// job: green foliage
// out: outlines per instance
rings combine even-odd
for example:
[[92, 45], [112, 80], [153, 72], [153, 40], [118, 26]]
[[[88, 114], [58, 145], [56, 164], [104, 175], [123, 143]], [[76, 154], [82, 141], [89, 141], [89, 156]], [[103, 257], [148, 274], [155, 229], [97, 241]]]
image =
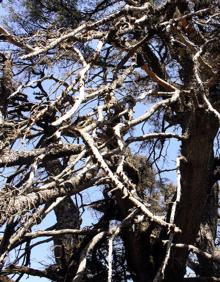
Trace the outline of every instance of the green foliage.
[[78, 20], [79, 15], [77, 11], [77, 1], [68, 0], [66, 1], [58, 0], [52, 1], [46, 0], [48, 1], [35, 1], [37, 0], [32, 1], [24, 0], [24, 5], [29, 13], [30, 17], [35, 21], [42, 23], [46, 22], [49, 20], [53, 19], [54, 22], [59, 26], [71, 26], [75, 24]]
[[11, 6], [10, 17], [13, 21], [22, 26], [24, 23], [26, 31], [27, 29], [31, 30], [51, 26], [55, 26], [58, 28], [64, 27], [67, 28], [71, 28], [75, 26], [79, 22], [81, 17], [77, 5], [77, 1], [67, 0], [66, 1], [60, 0], [51, 1], [49, 0], [45, 1], [41, 1], [33, 0], [34, 1], [23, 0], [22, 3], [15, 1], [17, 0], [11, 0]]

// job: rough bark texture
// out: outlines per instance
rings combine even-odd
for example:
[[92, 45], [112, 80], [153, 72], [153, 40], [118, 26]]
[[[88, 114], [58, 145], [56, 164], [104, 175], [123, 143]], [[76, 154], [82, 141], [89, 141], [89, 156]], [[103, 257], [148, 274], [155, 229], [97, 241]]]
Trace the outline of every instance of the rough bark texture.
[[[72, 281], [75, 274], [73, 266], [70, 272], [70, 266], [75, 258], [74, 267], [77, 263], [77, 257], [76, 253], [79, 245], [78, 235], [64, 234], [54, 238], [54, 256], [56, 264], [61, 273], [63, 273], [64, 281], [68, 282]], [[80, 229], [81, 220], [78, 207], [74, 203], [70, 196], [66, 196], [54, 209], [57, 221], [55, 229], [57, 230], [68, 229]], [[54, 161], [47, 161], [46, 169], [50, 176], [55, 176], [59, 174], [62, 170], [62, 166], [58, 160]]]
[[[175, 218], [175, 223], [181, 228], [182, 233], [175, 238], [175, 243], [194, 244], [197, 236], [206, 204], [212, 188], [213, 170], [214, 161], [213, 148], [214, 139], [218, 130], [218, 121], [214, 118], [212, 114], [208, 113], [203, 109], [197, 109], [189, 118], [184, 130], [189, 135], [189, 139], [183, 142], [181, 148], [181, 154], [183, 158], [180, 165], [181, 179], [181, 198], [177, 210]], [[184, 251], [173, 251], [166, 274], [166, 281], [181, 281], [186, 271], [186, 262], [188, 253]]]

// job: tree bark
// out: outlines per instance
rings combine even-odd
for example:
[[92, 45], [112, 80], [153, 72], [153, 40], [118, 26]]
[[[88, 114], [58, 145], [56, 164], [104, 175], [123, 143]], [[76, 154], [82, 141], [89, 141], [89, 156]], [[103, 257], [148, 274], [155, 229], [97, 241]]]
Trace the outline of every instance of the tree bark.
[[[54, 238], [54, 254], [56, 263], [62, 271], [64, 275], [64, 282], [71, 282], [75, 274], [76, 273], [70, 273], [69, 268], [71, 264], [71, 260], [73, 259], [74, 250], [76, 250], [78, 245], [78, 235], [65, 234]], [[81, 220], [78, 208], [74, 203], [70, 196], [66, 196], [54, 209], [57, 221], [56, 226], [56, 230], [60, 230], [68, 228], [73, 229], [80, 229]], [[62, 167], [59, 160], [55, 160], [47, 162], [46, 169], [50, 175], [56, 176], [58, 174], [62, 171]]]
[[[213, 168], [214, 157], [213, 154], [213, 144], [218, 128], [218, 122], [214, 116], [206, 111], [202, 108], [198, 108], [192, 113], [183, 129], [184, 133], [189, 135], [188, 140], [183, 141], [181, 151], [182, 159], [180, 164], [181, 182], [181, 198], [176, 212], [175, 223], [182, 231], [181, 235], [176, 235], [174, 239], [174, 243], [194, 244], [202, 219], [203, 211], [206, 205], [208, 197], [212, 188]], [[166, 270], [165, 281], [182, 281], [185, 273], [186, 262], [188, 253], [183, 250], [173, 250]]]
[[[207, 203], [203, 212], [202, 220], [197, 240], [196, 239], [196, 244], [200, 250], [210, 253], [214, 257], [216, 257], [216, 252], [217, 250], [215, 246], [215, 241], [217, 229], [218, 211], [218, 197], [219, 189], [218, 185], [214, 185], [209, 195]], [[207, 259], [203, 256], [197, 254], [199, 265], [196, 272], [197, 276], [206, 277], [211, 276], [220, 277], [220, 264]]]

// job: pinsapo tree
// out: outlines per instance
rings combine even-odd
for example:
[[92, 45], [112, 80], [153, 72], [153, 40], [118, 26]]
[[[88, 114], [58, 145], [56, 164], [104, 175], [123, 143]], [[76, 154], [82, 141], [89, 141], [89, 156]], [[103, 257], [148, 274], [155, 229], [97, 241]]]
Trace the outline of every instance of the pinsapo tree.
[[[0, 281], [23, 281], [27, 275], [58, 282], [101, 281], [167, 282], [178, 281], [220, 281], [220, 262], [218, 224], [219, 173], [220, 69], [220, 1], [173, 0], [163, 1], [127, 0], [85, 1], [15, 1], [4, 2], [4, 9], [9, 12], [0, 26], [0, 117], [1, 180], [0, 203], [0, 220], [2, 236], [0, 242]], [[34, 253], [43, 246], [53, 258], [39, 268], [33, 263]], [[42, 260], [39, 251], [36, 259]], [[48, 218], [46, 227], [42, 224]], [[95, 216], [88, 215], [92, 211]]]

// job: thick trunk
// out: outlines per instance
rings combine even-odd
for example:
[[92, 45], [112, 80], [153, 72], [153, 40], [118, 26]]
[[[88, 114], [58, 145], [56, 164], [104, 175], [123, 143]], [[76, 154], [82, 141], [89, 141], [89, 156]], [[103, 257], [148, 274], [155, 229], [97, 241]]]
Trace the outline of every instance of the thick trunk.
[[[75, 274], [74, 263], [74, 258], [78, 244], [78, 236], [76, 235], [65, 234], [60, 236], [54, 237], [54, 253], [55, 261], [63, 276], [65, 282], [71, 282]], [[55, 206], [54, 210], [56, 217], [57, 222], [56, 227], [57, 230], [66, 229], [80, 229], [81, 220], [78, 208], [72, 200], [70, 196], [66, 196], [59, 204]], [[47, 172], [49, 176], [56, 176], [61, 173], [64, 167], [62, 165], [59, 159], [52, 160], [48, 160], [44, 165]], [[42, 140], [42, 145], [47, 148], [49, 145], [58, 143], [56, 137], [53, 136], [54, 132], [54, 128], [49, 125], [47, 129], [47, 127], [44, 128], [45, 132], [45, 136]], [[70, 271], [70, 265], [72, 266]], [[53, 117], [49, 117], [50, 119]]]
[[[125, 253], [129, 271], [130, 271], [132, 278], [134, 282], [151, 282], [155, 274], [155, 269], [156, 269], [154, 261], [153, 250], [149, 240], [151, 229], [151, 227], [148, 228], [148, 231], [143, 232], [135, 230], [131, 227], [126, 229], [121, 234], [125, 249]], [[118, 206], [119, 210], [124, 219], [129, 213], [131, 206], [130, 202], [126, 199], [120, 199], [118, 202]]]
[[[218, 210], [218, 196], [219, 190], [218, 185], [214, 185], [210, 194], [206, 205], [204, 211], [202, 218], [202, 222], [200, 226], [198, 237], [196, 241], [196, 245], [202, 250], [209, 253], [214, 256], [216, 255], [215, 239], [217, 230]], [[198, 275], [203, 277], [207, 277], [211, 276], [220, 277], [220, 265], [211, 260], [206, 259], [205, 256], [197, 255], [199, 263], [199, 267], [195, 271]]]
[[[203, 109], [198, 109], [193, 113], [192, 113], [184, 130], [189, 136], [188, 140], [187, 140], [182, 143], [181, 154], [183, 157], [180, 164], [181, 180], [181, 198], [176, 213], [175, 224], [182, 229], [182, 234], [175, 237], [174, 242], [188, 244], [194, 244], [198, 233], [200, 224], [202, 220], [202, 216], [210, 192], [213, 173], [213, 144], [218, 128], [218, 123], [212, 115]], [[185, 268], [187, 256], [187, 252], [179, 250], [173, 250], [167, 268], [165, 281], [182, 281], [185, 273]]]
[[[71, 234], [67, 234], [54, 238], [54, 251], [55, 259], [56, 263], [63, 272], [66, 282], [71, 281], [74, 276], [74, 273], [70, 273], [69, 269], [69, 265], [71, 264], [73, 258], [74, 250], [76, 251], [76, 247], [78, 244], [78, 236], [70, 235]], [[80, 228], [81, 221], [79, 211], [75, 204], [74, 204], [70, 196], [66, 196], [54, 209], [57, 221], [56, 226], [56, 230], [67, 229], [76, 229]], [[61, 172], [62, 168], [61, 163], [57, 160], [47, 162], [46, 169], [49, 174], [55, 176]]]
[[133, 232], [124, 232], [122, 235], [123, 242], [124, 242], [126, 258], [127, 259], [128, 267], [134, 282], [149, 282], [153, 281], [153, 277], [155, 276], [156, 270], [155, 262], [154, 260], [153, 249], [149, 241], [148, 234], [140, 233], [138, 235]]

